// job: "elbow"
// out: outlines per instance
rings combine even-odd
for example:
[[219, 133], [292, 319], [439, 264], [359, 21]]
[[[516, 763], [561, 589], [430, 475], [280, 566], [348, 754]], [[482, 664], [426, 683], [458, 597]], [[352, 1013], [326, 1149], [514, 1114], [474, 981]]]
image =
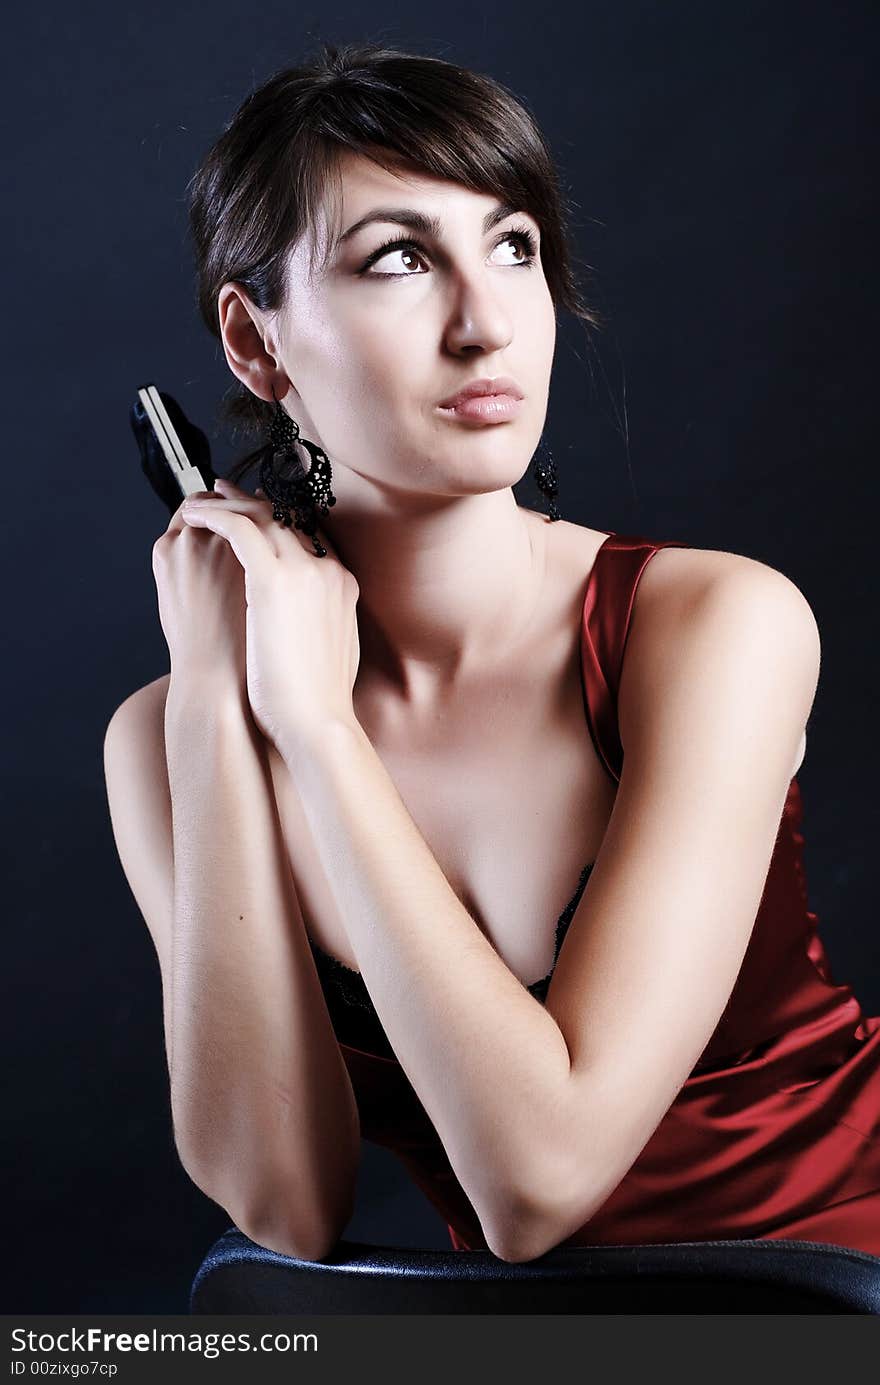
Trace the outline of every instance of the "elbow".
[[253, 1202], [236, 1226], [255, 1244], [291, 1260], [326, 1260], [338, 1244], [355, 1211], [355, 1180], [354, 1176], [329, 1192], [308, 1194], [302, 1187], [302, 1179], [295, 1188], [289, 1178], [274, 1191], [263, 1188], [261, 1196]]
[[260, 1197], [253, 1202], [236, 1225], [254, 1243], [279, 1255], [296, 1260], [316, 1262], [325, 1260], [337, 1246], [355, 1210], [355, 1180], [354, 1175], [327, 1197], [306, 1195], [301, 1187], [291, 1187], [289, 1181], [269, 1196], [264, 1189]]
[[238, 1227], [253, 1242], [282, 1256], [296, 1260], [316, 1262], [325, 1260], [334, 1251], [354, 1213], [356, 1178], [355, 1174], [325, 1197], [305, 1195], [302, 1186], [292, 1189], [288, 1181], [273, 1197], [262, 1196], [245, 1214]]
[[564, 1243], [588, 1223], [597, 1206], [595, 1199], [586, 1195], [581, 1178], [568, 1189], [564, 1195], [551, 1198], [546, 1195], [546, 1184], [537, 1191], [518, 1190], [515, 1195], [507, 1196], [491, 1217], [487, 1216], [482, 1226], [488, 1248], [498, 1258], [512, 1264], [536, 1260]]
[[240, 1232], [255, 1244], [280, 1256], [300, 1261], [317, 1262], [325, 1260], [338, 1244], [354, 1211], [353, 1202], [336, 1215], [324, 1213], [317, 1203], [307, 1204], [285, 1192], [281, 1192], [270, 1198], [262, 1197], [257, 1204], [239, 1206], [231, 1200], [221, 1203]]
[[552, 1222], [546, 1219], [539, 1221], [533, 1218], [527, 1222], [522, 1220], [502, 1231], [497, 1227], [483, 1229], [489, 1251], [499, 1259], [512, 1264], [532, 1261], [540, 1258], [558, 1245], [560, 1239]]
[[482, 1231], [488, 1248], [493, 1255], [508, 1263], [518, 1263], [538, 1258], [558, 1243], [556, 1237], [556, 1223], [553, 1213], [544, 1200], [518, 1190], [499, 1199], [490, 1214], [485, 1214], [480, 1218]]
[[589, 1216], [579, 1216], [575, 1226], [557, 1216], [551, 1208], [539, 1213], [534, 1213], [528, 1218], [521, 1218], [504, 1233], [494, 1227], [486, 1237], [488, 1248], [494, 1255], [508, 1263], [520, 1263], [536, 1260], [567, 1242], [569, 1238], [589, 1221]]
[[178, 1144], [178, 1153], [185, 1172], [202, 1193], [225, 1211], [236, 1228], [257, 1245], [287, 1258], [314, 1262], [326, 1259], [340, 1240], [354, 1212], [355, 1194], [355, 1177], [334, 1200], [333, 1208], [323, 1207], [321, 1198], [304, 1196], [301, 1188], [293, 1191], [287, 1186], [274, 1188], [265, 1178], [257, 1192], [231, 1189], [182, 1152]]
[[307, 1226], [300, 1221], [292, 1227], [280, 1211], [276, 1216], [264, 1216], [235, 1222], [236, 1226], [249, 1239], [259, 1246], [283, 1257], [300, 1261], [321, 1262], [329, 1257], [341, 1239], [348, 1217], [333, 1226], [315, 1222]]

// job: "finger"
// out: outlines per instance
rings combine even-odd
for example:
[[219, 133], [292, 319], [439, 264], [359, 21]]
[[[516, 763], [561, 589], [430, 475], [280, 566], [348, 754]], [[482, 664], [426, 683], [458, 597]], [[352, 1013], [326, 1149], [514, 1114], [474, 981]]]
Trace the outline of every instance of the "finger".
[[[220, 488], [232, 499], [241, 499], [245, 501], [257, 500], [265, 509], [267, 519], [272, 515], [273, 503], [266, 496], [262, 487], [256, 487], [253, 497], [225, 478], [218, 477], [215, 484]], [[314, 556], [314, 549], [312, 545], [311, 538], [292, 524], [291, 526], [281, 526], [286, 529], [289, 534], [299, 542], [301, 548]], [[338, 557], [323, 532], [318, 530], [316, 537], [322, 542], [328, 553], [338, 560]]]
[[217, 477], [215, 481], [216, 491], [226, 497], [247, 499], [251, 500], [255, 498], [266, 499], [264, 491], [258, 486], [253, 494], [240, 487], [227, 478]]
[[[223, 507], [230, 511], [246, 515], [263, 531], [269, 544], [276, 556], [280, 553], [277, 535], [271, 526], [271, 508], [267, 501], [252, 496], [236, 487], [232, 487], [229, 494], [225, 494], [220, 491], [212, 492], [208, 505]], [[187, 505], [183, 511], [184, 518], [193, 506]], [[189, 500], [200, 500], [200, 497], [194, 496]]]
[[[217, 477], [214, 486], [230, 499], [249, 501], [258, 500], [266, 509], [268, 517], [272, 503], [265, 497], [265, 493], [261, 487], [257, 487], [253, 497], [226, 478]], [[314, 550], [309, 536], [291, 525], [288, 532], [298, 540], [304, 551], [314, 554]], [[338, 556], [322, 529], [318, 529], [316, 536], [327, 550], [328, 554], [338, 561]]]
[[179, 534], [185, 528], [185, 522], [183, 514], [183, 504], [190, 499], [212, 499], [215, 495], [215, 491], [197, 491], [189, 496], [182, 497], [180, 504], [173, 514], [165, 531], [165, 535]]
[[249, 515], [233, 509], [231, 501], [188, 500], [182, 508], [184, 523], [197, 528], [206, 528], [226, 539], [238, 559], [248, 578], [258, 580], [266, 574], [268, 560], [278, 555], [264, 527], [254, 523]]
[[225, 500], [249, 502], [251, 506], [256, 503], [261, 507], [256, 513], [262, 517], [263, 511], [268, 515], [270, 511], [270, 505], [261, 488], [257, 488], [256, 492], [252, 495], [225, 478], [217, 477], [215, 481], [215, 492]]
[[208, 493], [198, 493], [188, 497], [186, 501], [196, 501], [209, 503], [261, 517], [265, 512], [265, 503], [243, 491], [234, 491], [230, 493], [223, 493], [219, 491]]

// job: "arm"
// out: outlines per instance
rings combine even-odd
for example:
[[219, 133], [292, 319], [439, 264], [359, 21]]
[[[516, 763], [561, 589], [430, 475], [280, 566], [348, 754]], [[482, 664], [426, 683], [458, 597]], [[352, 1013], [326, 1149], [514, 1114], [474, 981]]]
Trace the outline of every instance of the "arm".
[[815, 693], [819, 642], [811, 610], [795, 586], [774, 570], [735, 555], [704, 555], [700, 572], [633, 620], [619, 710], [627, 761], [606, 838], [569, 931], [543, 1008], [514, 977], [453, 893], [363, 731], [347, 723], [331, 728], [321, 742], [292, 742], [284, 756], [298, 785], [362, 973], [392, 1046], [438, 1133], [493, 1252], [510, 1261], [534, 1258], [570, 1235], [603, 1203], [646, 1143], [707, 1043], [736, 979], [760, 901], [795, 757]]
[[114, 833], [120, 857], [155, 944], [163, 981], [163, 1004], [175, 1141], [186, 1172], [252, 1239], [284, 1254], [320, 1259], [337, 1240], [352, 1212], [360, 1147], [357, 1108], [314, 967], [278, 823], [264, 744], [241, 704], [202, 686], [189, 688], [172, 680], [166, 699], [156, 683], [125, 701], [111, 719], [105, 739], [105, 771]]
[[527, 1256], [542, 1253], [574, 1233], [605, 1202], [638, 1156], [686, 1081], [718, 1024], [740, 970], [761, 900], [791, 778], [802, 758], [807, 724], [818, 682], [821, 650], [816, 620], [804, 596], [784, 575], [751, 560], [720, 554], [718, 578], [676, 601], [636, 607], [617, 702], [625, 764], [605, 838], [580, 909], [572, 923], [547, 995], [547, 1008], [564, 1033], [571, 1060], [569, 1094], [553, 1132], [557, 1149], [569, 1151], [569, 1174], [554, 1205], [545, 1201]]

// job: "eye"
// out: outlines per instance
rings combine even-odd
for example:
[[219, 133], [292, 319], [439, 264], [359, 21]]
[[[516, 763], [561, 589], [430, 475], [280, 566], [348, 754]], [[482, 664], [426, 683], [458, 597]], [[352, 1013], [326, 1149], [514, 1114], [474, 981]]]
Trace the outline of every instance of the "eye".
[[[383, 271], [378, 273], [370, 273], [371, 266], [390, 255], [392, 251], [402, 256], [409, 255], [425, 258], [427, 253], [423, 245], [413, 238], [391, 238], [376, 249], [367, 259], [361, 267], [359, 273], [365, 277], [384, 277], [389, 278], [418, 277], [410, 272]], [[514, 261], [511, 266], [531, 267], [536, 257], [537, 249], [535, 237], [529, 228], [523, 226], [504, 233], [496, 242], [496, 248], [500, 245], [509, 242], [517, 245], [523, 253], [523, 258]]]
[[[362, 268], [362, 272], [368, 271], [372, 265], [383, 259], [388, 259], [393, 252], [401, 256], [401, 260], [406, 256], [414, 257], [423, 255], [423, 248], [416, 240], [396, 238], [385, 242], [369, 257]], [[404, 272], [384, 271], [373, 277], [413, 277]]]

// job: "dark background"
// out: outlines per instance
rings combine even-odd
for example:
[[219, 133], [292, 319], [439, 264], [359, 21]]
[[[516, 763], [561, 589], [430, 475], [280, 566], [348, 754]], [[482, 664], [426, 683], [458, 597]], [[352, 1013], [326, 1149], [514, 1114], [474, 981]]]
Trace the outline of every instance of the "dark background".
[[[203, 1254], [230, 1218], [189, 1182], [172, 1147], [156, 955], [115, 854], [103, 782], [102, 743], [107, 720], [127, 694], [169, 668], [151, 570], [151, 547], [169, 518], [143, 478], [126, 417], [137, 385], [154, 380], [209, 431], [220, 471], [241, 453], [212, 428], [216, 408], [231, 379], [221, 352], [197, 320], [184, 189], [197, 162], [246, 94], [277, 69], [308, 56], [316, 40], [380, 40], [488, 71], [526, 100], [546, 132], [576, 206], [576, 253], [595, 270], [594, 295], [610, 324], [593, 348], [577, 324], [561, 319], [547, 434], [560, 470], [562, 515], [585, 524], [748, 554], [786, 573], [810, 600], [822, 634], [823, 662], [801, 782], [809, 894], [837, 979], [852, 983], [867, 1014], [880, 1012], [880, 968], [870, 872], [876, 845], [876, 380], [877, 360], [876, 7], [866, 3], [586, 3], [564, 10], [445, 3], [441, 11], [388, 4], [302, 9], [268, 0], [262, 4], [32, 5], [6, 25], [7, 156], [13, 192], [4, 226], [6, 617], [12, 656], [7, 665], [7, 1073], [4, 1225], [10, 1281], [3, 1290], [3, 1312], [185, 1312], [189, 1285]], [[448, 1248], [447, 1229], [389, 1154], [365, 1145], [358, 1211], [346, 1234], [357, 1239]], [[529, 478], [516, 491], [523, 504], [544, 508]]]

